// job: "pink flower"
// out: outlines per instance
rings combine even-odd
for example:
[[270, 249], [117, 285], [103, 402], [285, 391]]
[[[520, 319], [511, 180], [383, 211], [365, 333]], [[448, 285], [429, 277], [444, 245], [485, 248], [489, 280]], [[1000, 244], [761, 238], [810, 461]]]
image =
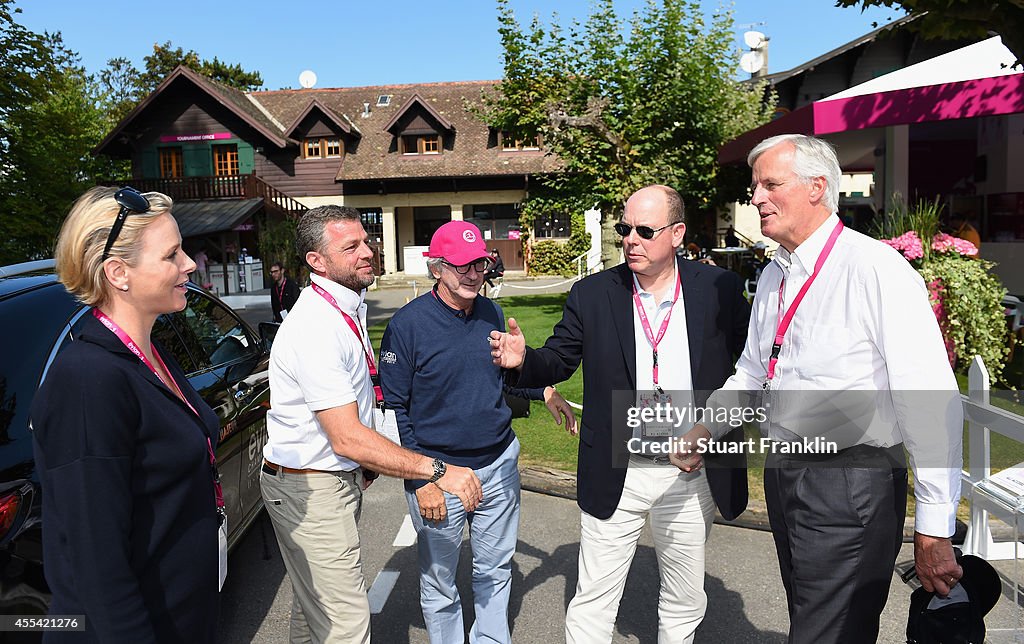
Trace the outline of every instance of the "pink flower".
[[898, 237], [887, 240], [882, 240], [882, 242], [901, 252], [907, 260], [911, 261], [923, 258], [924, 254], [924, 250], [923, 245], [916, 231], [909, 231]]
[[939, 233], [934, 236], [931, 246], [932, 250], [942, 253], [948, 252], [951, 250], [963, 256], [968, 256], [972, 257], [978, 255], [978, 248], [971, 242], [943, 233]]
[[954, 238], [953, 243], [953, 247], [959, 254], [972, 257], [977, 256], [979, 249], [971, 242], [958, 238]]

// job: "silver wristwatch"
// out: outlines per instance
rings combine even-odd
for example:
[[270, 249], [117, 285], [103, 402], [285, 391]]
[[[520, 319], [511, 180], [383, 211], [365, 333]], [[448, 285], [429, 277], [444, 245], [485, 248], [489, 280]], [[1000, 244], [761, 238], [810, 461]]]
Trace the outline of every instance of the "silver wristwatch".
[[432, 463], [433, 471], [433, 476], [429, 480], [430, 483], [434, 483], [444, 476], [447, 470], [447, 464], [438, 458], [434, 458]]

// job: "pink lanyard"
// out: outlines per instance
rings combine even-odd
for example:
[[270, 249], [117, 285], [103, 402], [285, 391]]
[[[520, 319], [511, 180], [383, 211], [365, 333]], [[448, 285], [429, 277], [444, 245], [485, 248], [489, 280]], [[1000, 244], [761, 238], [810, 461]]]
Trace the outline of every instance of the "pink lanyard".
[[[116, 335], [121, 342], [138, 358], [142, 361], [159, 380], [163, 384], [180, 398], [198, 418], [199, 414], [186, 398], [154, 346], [153, 351], [155, 357], [167, 375], [169, 383], [164, 379], [127, 333], [105, 314], [97, 308], [93, 308], [93, 315], [107, 328]], [[225, 504], [215, 457], [210, 438], [206, 436], [209, 460], [213, 473], [216, 502], [219, 514], [224, 512]]]
[[[342, 315], [349, 327], [356, 336], [364, 353], [372, 383], [377, 380], [377, 370], [372, 355], [367, 349], [363, 341], [363, 336], [361, 332], [361, 325], [359, 325], [347, 314], [341, 310], [334, 297], [321, 287], [312, 281], [311, 284], [313, 290], [324, 299]], [[383, 396], [381, 387], [375, 384], [373, 388], [375, 395], [376, 402], [379, 404], [383, 403]]]
[[[833, 248], [844, 226], [840, 220], [832, 232], [817, 260], [812, 274], [798, 292], [792, 303], [780, 320], [777, 329], [767, 370], [767, 380], [771, 381], [774, 377], [779, 355], [781, 350], [785, 335], [797, 310], [809, 288], [816, 278]], [[783, 278], [779, 291], [779, 307], [781, 311], [785, 280]]]
[[652, 345], [653, 357], [653, 364], [652, 371], [653, 383], [658, 389], [659, 374], [658, 345], [666, 333], [671, 317], [674, 306], [677, 301], [681, 291], [681, 278], [677, 272], [677, 280], [673, 300], [655, 338], [653, 333], [645, 309], [641, 301], [634, 280], [632, 293], [634, 302], [646, 337]]
[[278, 302], [283, 308], [283, 302], [284, 290], [286, 282], [286, 278], [282, 276], [281, 284], [276, 288], [278, 296]]

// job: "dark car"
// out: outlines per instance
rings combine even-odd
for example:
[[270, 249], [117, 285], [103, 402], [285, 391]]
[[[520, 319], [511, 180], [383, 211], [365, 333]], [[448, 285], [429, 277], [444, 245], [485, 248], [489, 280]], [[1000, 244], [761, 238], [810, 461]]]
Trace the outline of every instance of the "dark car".
[[[79, 322], [91, 309], [76, 301], [57, 280], [50, 260], [0, 268], [0, 615], [45, 614], [50, 598], [43, 574], [41, 534], [41, 496], [34, 464], [29, 415], [32, 399], [57, 354], [76, 338]], [[190, 283], [185, 311], [159, 317], [153, 335], [179, 361], [193, 386], [220, 417], [221, 429], [216, 451], [228, 514], [229, 548], [235, 545], [263, 508], [259, 484], [262, 449], [266, 440], [266, 414], [270, 404], [268, 374], [269, 346], [276, 325], [261, 325], [258, 335], [233, 310], [213, 296]]]

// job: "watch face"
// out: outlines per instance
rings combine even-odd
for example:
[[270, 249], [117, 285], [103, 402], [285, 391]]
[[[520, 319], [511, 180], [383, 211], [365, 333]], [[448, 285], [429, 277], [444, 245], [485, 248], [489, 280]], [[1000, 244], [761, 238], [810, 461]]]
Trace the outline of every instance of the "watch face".
[[434, 475], [432, 478], [432, 482], [435, 482], [443, 476], [446, 472], [446, 464], [439, 459], [435, 458], [432, 464], [434, 471]]

